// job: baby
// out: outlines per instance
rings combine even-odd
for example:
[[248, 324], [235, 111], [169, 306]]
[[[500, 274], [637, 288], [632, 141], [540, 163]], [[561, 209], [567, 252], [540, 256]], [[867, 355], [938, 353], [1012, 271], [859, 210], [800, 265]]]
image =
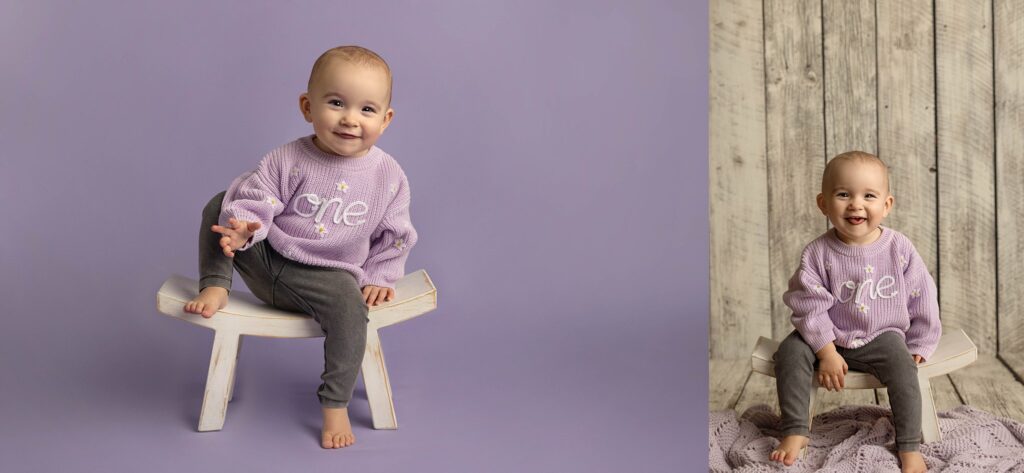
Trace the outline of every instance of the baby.
[[888, 169], [877, 156], [855, 150], [835, 156], [826, 166], [816, 204], [834, 227], [804, 247], [798, 271], [791, 278], [783, 300], [793, 312], [792, 321], [796, 329], [782, 342], [775, 356], [778, 395], [782, 416], [781, 431], [784, 437], [769, 459], [791, 466], [809, 441], [808, 411], [810, 390], [815, 367], [819, 384], [830, 390], [841, 391], [848, 368], [870, 373], [887, 386], [895, 427], [897, 449], [903, 472], [926, 472], [926, 465], [917, 448], [921, 442], [921, 397], [917, 377], [917, 364], [929, 358], [937, 347], [941, 332], [936, 286], [918, 253], [906, 235], [879, 225], [891, 210], [895, 200], [889, 192]]
[[324, 332], [325, 364], [317, 394], [323, 414], [322, 448], [347, 447], [355, 442], [347, 411], [365, 348], [369, 307], [394, 299], [394, 283], [404, 275], [404, 264], [417, 236], [409, 216], [410, 194], [408, 180], [396, 160], [374, 145], [391, 121], [391, 74], [388, 65], [377, 54], [359, 46], [343, 46], [326, 51], [316, 60], [309, 78], [308, 90], [299, 97], [299, 108], [306, 121], [313, 124], [313, 133], [268, 152], [256, 169], [235, 179], [227, 190], [211, 199], [203, 211], [199, 242], [200, 293], [183, 310], [210, 318], [227, 303], [234, 267], [258, 299], [283, 310], [307, 313], [320, 324]]

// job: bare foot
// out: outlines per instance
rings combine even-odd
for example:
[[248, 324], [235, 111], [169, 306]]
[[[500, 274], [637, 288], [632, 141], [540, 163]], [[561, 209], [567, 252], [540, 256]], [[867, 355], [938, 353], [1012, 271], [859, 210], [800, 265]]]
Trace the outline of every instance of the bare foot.
[[781, 462], [790, 467], [796, 460], [799, 453], [809, 442], [809, 437], [798, 435], [791, 435], [783, 438], [779, 446], [771, 452], [769, 458], [772, 461]]
[[902, 473], [927, 473], [927, 468], [923, 456], [919, 451], [910, 451], [906, 452], [900, 451], [899, 455]]
[[355, 443], [355, 437], [352, 431], [347, 411], [347, 408], [332, 408], [322, 407], [323, 416], [322, 445], [323, 448], [338, 448], [350, 446]]
[[226, 306], [228, 299], [228, 290], [224, 288], [215, 286], [211, 286], [202, 290], [196, 298], [186, 303], [184, 309], [185, 312], [199, 314], [206, 318], [210, 318], [219, 310]]

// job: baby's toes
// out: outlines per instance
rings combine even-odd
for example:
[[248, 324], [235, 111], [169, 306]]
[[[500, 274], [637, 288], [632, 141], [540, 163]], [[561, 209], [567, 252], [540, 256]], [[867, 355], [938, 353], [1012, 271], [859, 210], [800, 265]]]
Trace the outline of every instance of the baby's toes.
[[333, 438], [332, 434], [328, 433], [324, 433], [323, 435], [322, 433], [322, 447], [325, 448], [334, 448], [333, 439]]

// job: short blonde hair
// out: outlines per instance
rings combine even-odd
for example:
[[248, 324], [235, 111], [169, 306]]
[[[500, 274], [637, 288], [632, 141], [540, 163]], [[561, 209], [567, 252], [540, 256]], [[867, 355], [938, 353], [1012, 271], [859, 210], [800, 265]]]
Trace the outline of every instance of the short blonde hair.
[[833, 181], [840, 165], [847, 162], [869, 163], [878, 165], [883, 171], [885, 182], [885, 189], [886, 193], [890, 193], [889, 184], [888, 166], [877, 156], [873, 154], [857, 150], [842, 153], [834, 157], [827, 163], [823, 173], [821, 183], [822, 193], [827, 193], [831, 191], [826, 187]]
[[390, 105], [392, 93], [392, 77], [390, 69], [386, 61], [374, 52], [364, 47], [353, 45], [345, 45], [332, 48], [324, 52], [318, 57], [313, 66], [307, 84], [307, 91], [311, 90], [315, 78], [331, 59], [336, 59], [355, 64], [377, 67], [381, 69], [387, 77], [388, 84], [386, 106]]

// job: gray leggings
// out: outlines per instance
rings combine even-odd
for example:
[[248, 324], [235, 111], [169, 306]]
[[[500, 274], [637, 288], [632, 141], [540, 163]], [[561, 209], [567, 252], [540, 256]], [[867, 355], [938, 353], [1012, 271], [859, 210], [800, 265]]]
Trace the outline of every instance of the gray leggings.
[[[898, 451], [917, 451], [922, 438], [921, 429], [921, 397], [917, 374], [917, 366], [902, 337], [894, 332], [885, 332], [860, 348], [851, 349], [837, 346], [837, 351], [845, 360], [850, 370], [865, 372], [874, 376], [886, 386], [892, 411]], [[808, 416], [812, 380], [818, 365], [816, 354], [795, 329], [781, 344], [774, 357], [778, 396], [782, 415], [781, 434], [786, 435], [809, 435]]]
[[264, 240], [243, 251], [236, 251], [233, 259], [224, 255], [219, 244], [221, 235], [210, 230], [211, 226], [217, 224], [225, 192], [221, 192], [210, 200], [203, 211], [199, 239], [199, 256], [200, 290], [212, 286], [222, 287], [230, 291], [233, 269], [237, 270], [253, 294], [266, 303], [282, 310], [305, 313], [320, 324], [325, 335], [324, 347], [325, 363], [317, 395], [322, 407], [347, 407], [364, 354], [368, 319], [368, 309], [355, 276], [346, 270], [313, 266], [296, 262], [283, 257]]

